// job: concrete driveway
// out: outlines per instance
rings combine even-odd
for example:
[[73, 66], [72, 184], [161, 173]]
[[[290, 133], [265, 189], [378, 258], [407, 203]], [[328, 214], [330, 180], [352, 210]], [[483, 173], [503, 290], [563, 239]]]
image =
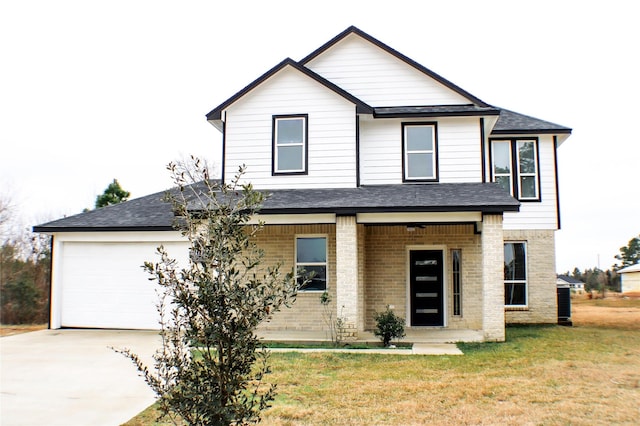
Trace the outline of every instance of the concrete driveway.
[[0, 424], [4, 426], [26, 425], [111, 426], [124, 423], [154, 402], [154, 395], [131, 361], [108, 347], [128, 348], [142, 357], [149, 366], [152, 361], [151, 357], [160, 344], [158, 332], [110, 330], [70, 330], [44, 330], [0, 338]]

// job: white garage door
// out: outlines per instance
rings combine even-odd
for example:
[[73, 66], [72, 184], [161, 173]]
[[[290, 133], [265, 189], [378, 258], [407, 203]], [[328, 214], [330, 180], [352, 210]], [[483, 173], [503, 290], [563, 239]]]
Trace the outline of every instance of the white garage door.
[[[156, 290], [158, 286], [155, 282], [149, 280], [149, 274], [141, 267], [145, 261], [157, 262], [159, 258], [156, 253], [158, 242], [140, 243], [119, 242], [115, 243], [65, 242], [62, 249], [60, 308], [62, 327], [110, 328], [131, 329], [159, 329], [158, 314], [156, 306], [159, 299]], [[186, 243], [163, 243], [170, 255], [182, 263], [186, 259], [187, 247]]]

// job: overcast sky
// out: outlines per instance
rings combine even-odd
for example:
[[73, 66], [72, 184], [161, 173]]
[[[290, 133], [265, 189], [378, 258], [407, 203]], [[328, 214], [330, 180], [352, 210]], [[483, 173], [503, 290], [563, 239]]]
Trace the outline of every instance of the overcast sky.
[[640, 140], [637, 123], [640, 118], [640, 35], [633, 2], [621, 0], [598, 1], [332, 1], [61, 1], [3, 0], [0, 5], [0, 196], [11, 198], [24, 222], [31, 225], [92, 208], [96, 198], [115, 177], [136, 198], [171, 187], [165, 164], [194, 154], [220, 165], [221, 134], [206, 122], [205, 114], [286, 57], [299, 60], [352, 24], [488, 103], [573, 128], [573, 134], [558, 150], [562, 221], [562, 230], [556, 233], [558, 271], [599, 266], [605, 270], [613, 264], [621, 246], [640, 233]]

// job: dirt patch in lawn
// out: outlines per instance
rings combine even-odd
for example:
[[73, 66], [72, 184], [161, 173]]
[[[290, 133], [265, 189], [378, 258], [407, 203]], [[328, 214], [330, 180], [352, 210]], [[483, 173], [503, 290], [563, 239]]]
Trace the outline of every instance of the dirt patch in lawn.
[[617, 294], [613, 294], [603, 299], [588, 299], [585, 297], [576, 297], [572, 299], [572, 321], [575, 326], [615, 328], [633, 330], [640, 330], [640, 298], [635, 298], [623, 297]]
[[10, 325], [2, 324], [0, 327], [0, 337], [2, 337], [14, 335], [29, 332], [45, 329], [47, 328], [47, 324], [40, 324], [18, 325]]

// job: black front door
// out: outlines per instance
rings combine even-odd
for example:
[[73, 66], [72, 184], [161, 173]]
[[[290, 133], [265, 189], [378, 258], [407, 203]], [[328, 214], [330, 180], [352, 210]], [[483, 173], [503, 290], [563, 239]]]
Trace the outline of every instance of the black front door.
[[410, 252], [410, 284], [411, 306], [411, 326], [444, 326], [443, 299], [443, 252], [439, 250], [417, 250]]

